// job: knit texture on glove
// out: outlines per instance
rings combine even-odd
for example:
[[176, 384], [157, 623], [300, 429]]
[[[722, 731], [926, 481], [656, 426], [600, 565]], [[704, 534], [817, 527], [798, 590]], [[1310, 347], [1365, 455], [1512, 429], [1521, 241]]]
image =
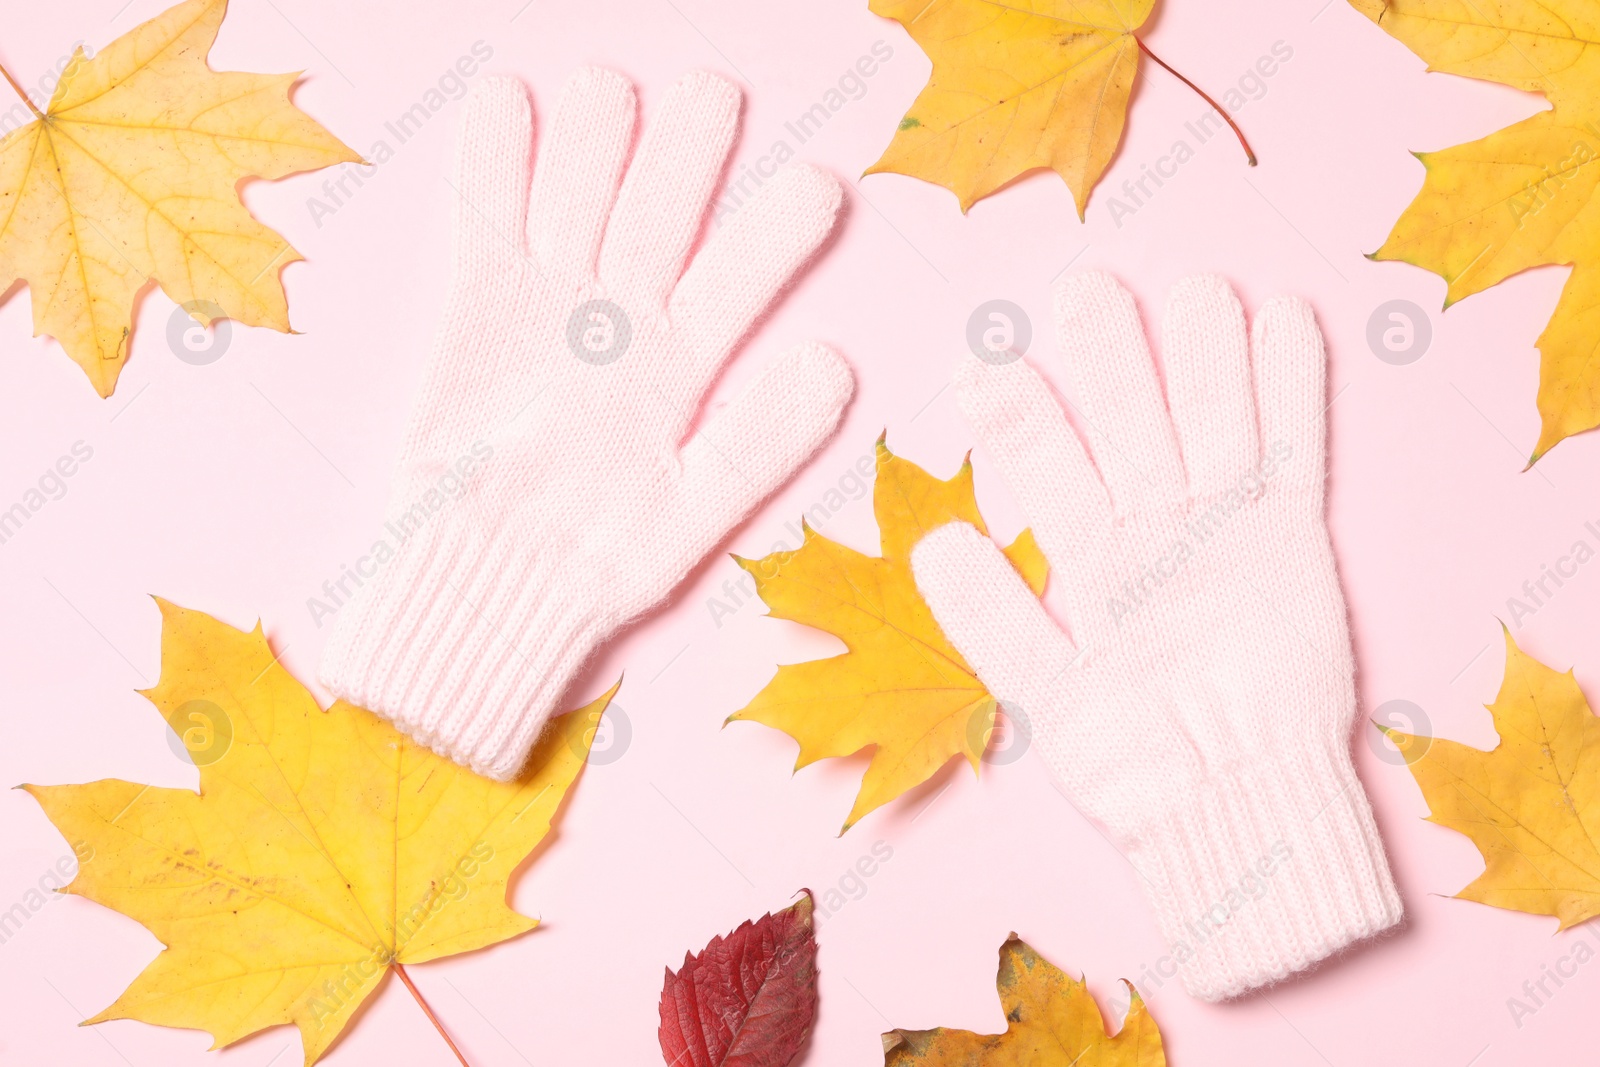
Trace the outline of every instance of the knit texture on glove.
[[1084, 274], [1062, 282], [1055, 303], [1059, 342], [1074, 381], [1087, 450], [1044, 382], [1024, 363], [971, 361], [958, 373], [958, 402], [1021, 503], [1048, 558], [1071, 637], [1058, 627], [993, 544], [963, 523], [929, 533], [912, 553], [916, 579], [944, 631], [1012, 717], [1027, 720], [1037, 750], [1082, 812], [1103, 824], [1137, 867], [1187, 988], [1201, 999], [1218, 1000], [1278, 980], [1401, 920], [1401, 904], [1348, 749], [1356, 702], [1346, 612], [1324, 520], [1326, 355], [1311, 310], [1298, 300], [1278, 299], [1260, 309], [1250, 338], [1238, 300], [1222, 280], [1203, 276], [1178, 283], [1164, 319], [1164, 398], [1133, 299], [1105, 274]]
[[716, 226], [685, 270], [735, 133], [741, 98], [734, 86], [710, 74], [690, 73], [669, 90], [630, 158], [636, 105], [632, 88], [615, 73], [588, 68], [568, 82], [531, 168], [532, 116], [525, 91], [508, 79], [487, 79], [464, 106], [455, 176], [455, 274], [423, 386], [401, 449], [384, 541], [389, 548], [355, 599], [342, 608], [322, 659], [321, 679], [336, 695], [381, 714], [419, 741], [491, 778], [512, 779], [587, 658], [618, 629], [658, 603], [761, 501], [783, 483], [831, 435], [853, 390], [853, 377], [841, 357], [819, 345], [803, 345], [777, 360], [740, 397], [696, 426], [704, 396], [745, 334], [830, 232], [841, 199], [837, 181], [817, 170], [794, 166], [768, 181], [758, 196]]

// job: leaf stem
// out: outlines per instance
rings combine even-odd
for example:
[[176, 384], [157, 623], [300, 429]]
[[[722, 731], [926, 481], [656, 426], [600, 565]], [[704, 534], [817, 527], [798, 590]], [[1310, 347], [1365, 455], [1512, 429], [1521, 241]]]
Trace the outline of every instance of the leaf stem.
[[1243, 132], [1227, 111], [1194, 83], [1177, 71], [1158, 56], [1147, 46], [1143, 40], [1135, 36], [1136, 41], [1141, 51], [1157, 64], [1182, 82], [1203, 99], [1217, 112], [1232, 129], [1246, 153], [1248, 166], [1257, 166], [1257, 159]]
[[427, 1017], [454, 1054], [462, 1067], [470, 1067], [464, 1055], [446, 1031], [409, 976], [403, 965], [397, 961], [392, 963], [392, 967], [420, 1006]]
[[0, 73], [27, 106], [39, 119], [43, 120], [45, 116], [33, 102], [29, 96], [6, 68], [0, 63]]

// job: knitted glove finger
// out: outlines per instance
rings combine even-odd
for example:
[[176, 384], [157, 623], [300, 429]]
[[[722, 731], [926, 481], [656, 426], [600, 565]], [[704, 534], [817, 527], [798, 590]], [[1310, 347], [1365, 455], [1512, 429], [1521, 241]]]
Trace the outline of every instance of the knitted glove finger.
[[824, 345], [808, 344], [796, 347], [766, 368], [756, 381], [695, 433], [681, 451], [683, 473], [674, 513], [661, 526], [663, 549], [674, 557], [699, 559], [709, 552], [762, 501], [791, 477], [833, 433], [854, 390], [853, 375], [842, 357]]
[[528, 221], [528, 248], [543, 272], [582, 283], [593, 279], [600, 246], [632, 142], [637, 106], [633, 88], [624, 77], [603, 68], [585, 68], [573, 75], [564, 87], [541, 142], [534, 172]]
[[815, 168], [798, 164], [783, 169], [761, 189], [754, 199], [718, 226], [684, 273], [670, 300], [670, 315], [682, 341], [680, 365], [671, 368], [662, 384], [678, 407], [697, 408], [700, 399], [739, 342], [826, 239], [832, 229], [841, 201], [841, 188], [836, 178]]
[[522, 241], [528, 186], [533, 120], [527, 94], [517, 80], [498, 76], [486, 78], [463, 104], [454, 165], [454, 253], [456, 273], [479, 278], [500, 271], [519, 268], [524, 252]]
[[1227, 283], [1213, 275], [1200, 275], [1178, 281], [1169, 298], [1163, 322], [1162, 353], [1171, 412], [1187, 477], [1190, 499], [1221, 493], [1236, 486], [1242, 476], [1258, 467], [1261, 458], [1244, 314], [1237, 297]]
[[1112, 506], [1104, 485], [1055, 396], [1035, 371], [1021, 360], [997, 366], [975, 358], [964, 361], [955, 378], [958, 405], [1018, 499], [1039, 544], [1052, 564], [1052, 579], [1063, 591], [1067, 625], [1078, 644], [1091, 644], [1096, 621], [1105, 616], [1100, 586], [1085, 570], [1085, 564], [1096, 559], [1113, 528]]
[[598, 276], [606, 296], [642, 311], [661, 307], [679, 276], [690, 247], [699, 233], [737, 127], [741, 95], [733, 83], [699, 70], [686, 75], [669, 89], [658, 112], [647, 126], [618, 195], [600, 252]]
[[1300, 490], [1306, 505], [1321, 522], [1326, 476], [1326, 384], [1327, 364], [1323, 341], [1312, 310], [1304, 301], [1294, 298], [1276, 298], [1260, 308], [1253, 325], [1252, 346], [1263, 448], [1285, 447], [1289, 458], [1281, 474], [1282, 484]]
[[1060, 706], [1064, 680], [1078, 653], [1013, 566], [989, 538], [967, 523], [951, 522], [924, 536], [911, 552], [915, 581], [945, 635], [962, 653], [992, 695], [1015, 717], [1019, 708], [1030, 719], [1047, 716]]
[[1125, 517], [1137, 514], [1170, 512], [1186, 495], [1173, 429], [1145, 339], [1143, 326], [1131, 295], [1106, 273], [1090, 272], [1064, 277], [1055, 287], [1054, 306], [1060, 352], [1077, 388], [1094, 457], [1107, 484], [1117, 515]]

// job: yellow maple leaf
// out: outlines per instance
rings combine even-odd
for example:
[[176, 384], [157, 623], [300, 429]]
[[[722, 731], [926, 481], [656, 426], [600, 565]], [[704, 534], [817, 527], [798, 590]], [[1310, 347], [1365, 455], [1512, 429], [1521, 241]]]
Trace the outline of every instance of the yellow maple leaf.
[[64, 837], [93, 849], [66, 891], [95, 901], [140, 921], [166, 947], [115, 1002], [87, 1022], [124, 1019], [209, 1031], [220, 1048], [274, 1024], [297, 1024], [308, 1066], [321, 1057], [392, 966], [417, 963], [498, 943], [538, 925], [506, 905], [508, 877], [545, 835], [566, 791], [585, 762], [599, 718], [615, 689], [583, 709], [552, 720], [518, 782], [502, 783], [479, 776], [419, 746], [367, 711], [339, 702], [327, 711], [278, 662], [259, 626], [247, 635], [204, 614], [159, 601], [163, 617], [162, 670], [157, 686], [145, 692], [199, 764], [199, 792], [108, 779], [82, 785], [26, 786]]
[[997, 985], [1007, 1022], [1006, 1032], [992, 1035], [942, 1028], [924, 1031], [893, 1030], [883, 1035], [886, 1067], [1034, 1067], [1045, 1064], [1079, 1067], [1163, 1067], [1166, 1062], [1160, 1033], [1138, 993], [1129, 984], [1130, 1008], [1117, 1035], [1109, 1036], [1099, 1009], [1083, 981], [1070, 978], [1014, 935], [1001, 948]]
[[53, 335], [86, 373], [100, 396], [110, 396], [126, 358], [134, 299], [152, 281], [202, 325], [220, 317], [288, 332], [290, 328], [279, 271], [302, 257], [275, 232], [255, 220], [239, 201], [236, 187], [245, 177], [273, 178], [343, 162], [359, 162], [361, 157], [289, 102], [289, 90], [299, 75], [211, 72], [205, 59], [226, 10], [226, 0], [187, 0], [125, 34], [90, 59], [77, 48], [43, 114], [0, 139], [0, 281], [26, 280], [32, 293], [34, 333]]
[[1417, 155], [1427, 171], [1423, 187], [1372, 259], [1405, 261], [1438, 274], [1447, 281], [1446, 307], [1530, 267], [1556, 264], [1574, 267], [1551, 320], [1537, 341], [1542, 360], [1537, 401], [1542, 431], [1529, 459], [1530, 466], [1560, 440], [1600, 424], [1600, 220], [1595, 211], [1600, 170], [1600, 22], [1587, 0], [1510, 0], [1482, 5], [1451, 0], [1350, 0], [1354, 6], [1428, 62], [1430, 69], [1493, 81], [1544, 95], [1554, 107], [1475, 142]]
[[1054, 169], [1071, 188], [1081, 220], [1090, 192], [1110, 162], [1123, 132], [1127, 105], [1139, 61], [1139, 45], [1132, 33], [1148, 19], [1155, 0], [1053, 0], [1019, 5], [993, 0], [870, 0], [872, 12], [899, 21], [934, 63], [930, 80], [907, 113], [881, 159], [865, 173], [896, 172], [940, 184], [956, 194], [962, 211], [1028, 171], [1040, 168]]
[[[870, 746], [876, 747], [843, 833], [864, 815], [923, 782], [956, 755], [964, 755], [976, 773], [994, 728], [995, 702], [957, 650], [946, 639], [916, 587], [910, 563], [911, 550], [924, 534], [951, 521], [963, 521], [985, 531], [975, 500], [970, 458], [950, 480], [942, 481], [892, 454], [881, 437], [876, 446], [876, 476], [873, 499], [883, 555], [874, 558], [822, 537], [806, 524], [801, 548], [751, 560], [733, 557], [752, 577], [770, 616], [820, 628], [842, 639], [849, 650], [839, 656], [780, 667], [772, 681], [728, 721], [754, 721], [781, 730], [800, 743], [796, 770], [824, 758], [849, 756]], [[1037, 594], [1043, 590], [1049, 565], [1026, 529], [1005, 552]]]
[[1447, 740], [1426, 738], [1379, 726], [1402, 753], [1430, 808], [1429, 820], [1469, 836], [1485, 859], [1485, 871], [1457, 896], [1497, 907], [1559, 917], [1561, 930], [1600, 914], [1600, 764], [1600, 722], [1591, 711], [1570, 670], [1561, 674], [1522, 652], [1506, 630], [1506, 664], [1500, 693], [1489, 707], [1500, 741], [1488, 752]]

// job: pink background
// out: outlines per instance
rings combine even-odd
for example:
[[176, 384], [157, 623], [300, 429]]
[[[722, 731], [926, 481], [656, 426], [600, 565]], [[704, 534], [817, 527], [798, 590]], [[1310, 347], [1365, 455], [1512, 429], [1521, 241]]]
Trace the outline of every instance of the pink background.
[[[295, 100], [362, 152], [479, 39], [494, 49], [487, 70], [522, 77], [542, 114], [576, 65], [600, 62], [639, 84], [646, 117], [670, 80], [696, 66], [739, 79], [748, 97], [736, 168], [781, 139], [851, 183], [838, 240], [778, 309], [718, 390], [730, 396], [764, 360], [805, 337], [834, 342], [858, 368], [860, 392], [836, 441], [729, 544], [757, 556], [843, 476], [885, 427], [896, 451], [947, 476], [973, 440], [943, 386], [963, 352], [966, 318], [983, 300], [1012, 299], [1033, 318], [1033, 357], [1059, 380], [1048, 316], [1048, 283], [1066, 266], [1108, 268], [1133, 289], [1152, 324], [1174, 279], [1207, 268], [1230, 278], [1249, 309], [1285, 290], [1313, 301], [1331, 348], [1332, 530], [1354, 622], [1362, 716], [1391, 698], [1415, 701], [1440, 735], [1488, 746], [1506, 601], [1599, 520], [1600, 435], [1562, 443], [1532, 473], [1519, 473], [1537, 435], [1535, 340], [1553, 308], [1566, 271], [1534, 270], [1441, 314], [1443, 281], [1418, 269], [1361, 258], [1379, 245], [1423, 178], [1410, 153], [1482, 136], [1544, 105], [1515, 91], [1437, 74], [1340, 0], [1164, 4], [1145, 35], [1158, 54], [1219, 93], [1282, 40], [1294, 53], [1238, 114], [1262, 161], [1248, 170], [1231, 138], [1213, 137], [1135, 215], [1113, 222], [1108, 197], [1171, 148], [1206, 105], [1153, 66], [1136, 89], [1124, 144], [1081, 224], [1058, 177], [1036, 174], [962, 216], [946, 190], [895, 175], [861, 179], [927, 76], [930, 64], [901, 29], [852, 0], [776, 5], [687, 0], [573, 4], [512, 0], [393, 5], [236, 0], [211, 59], [217, 69], [309, 71]], [[832, 761], [791, 777], [794, 743], [758, 725], [719, 726], [784, 663], [834, 653], [837, 642], [744, 607], [715, 626], [707, 603], [737, 571], [724, 559], [700, 573], [670, 608], [614, 645], [581, 684], [585, 700], [621, 673], [632, 744], [614, 763], [590, 767], [573, 792], [553, 843], [513, 886], [513, 904], [546, 924], [522, 940], [415, 969], [415, 978], [475, 1064], [657, 1062], [656, 1003], [663, 968], [745, 918], [786, 904], [799, 887], [830, 888], [881, 840], [894, 854], [821, 929], [821, 1009], [808, 1064], [881, 1064], [878, 1034], [893, 1026], [1003, 1028], [993, 982], [998, 945], [1014, 929], [1058, 965], [1085, 975], [1103, 1005], [1165, 952], [1129, 866], [1053, 789], [1032, 757], [973, 776], [957, 766], [837, 839], [865, 760]], [[158, 673], [157, 593], [248, 628], [259, 616], [291, 671], [310, 682], [324, 637], [306, 602], [369, 542], [446, 280], [449, 198], [445, 175], [458, 105], [451, 101], [334, 215], [313, 221], [308, 205], [330, 173], [248, 186], [245, 201], [310, 260], [285, 272], [296, 337], [238, 327], [223, 359], [204, 367], [178, 361], [165, 342], [171, 302], [147, 295], [119, 392], [102, 402], [54, 343], [31, 339], [27, 294], [16, 290], [0, 310], [0, 508], [9, 506], [80, 439], [94, 455], [0, 552], [5, 727], [0, 782], [70, 783], [111, 776], [185, 788], [197, 781], [139, 695]], [[1518, 1026], [1506, 1002], [1593, 931], [1449, 899], [1482, 868], [1467, 839], [1421, 821], [1426, 806], [1406, 770], [1379, 759], [1362, 731], [1354, 747], [1409, 910], [1406, 928], [1291, 983], [1225, 1006], [1198, 1003], [1173, 982], [1145, 989], [1175, 1065], [1550, 1062], [1591, 1048], [1600, 963], [1590, 963]], [[74, 1028], [116, 996], [159, 949], [152, 936], [126, 917], [71, 897], [47, 904], [0, 948], [0, 1061], [87, 1064], [294, 1064], [301, 1053], [293, 1030], [275, 1029], [214, 1055], [204, 1035], [129, 1022]], [[162, 0], [30, 4], [9, 19], [0, 58], [30, 86], [79, 38], [96, 48], [162, 9]], [[1590, 565], [1514, 632], [1530, 653], [1600, 689], [1600, 564]], [[449, 1055], [399, 983], [387, 981], [326, 1063], [444, 1063]], [[0, 792], [0, 909], [21, 899], [67, 848], [26, 794]], [[1391, 298], [1428, 308], [1433, 347], [1409, 367], [1379, 362], [1364, 340], [1368, 315]], [[803, 146], [784, 130], [880, 40], [894, 52], [865, 88]], [[1021, 527], [1015, 503], [979, 450], [979, 500], [1002, 537]], [[868, 501], [858, 500], [823, 525], [824, 533], [866, 550], [877, 544]]]

